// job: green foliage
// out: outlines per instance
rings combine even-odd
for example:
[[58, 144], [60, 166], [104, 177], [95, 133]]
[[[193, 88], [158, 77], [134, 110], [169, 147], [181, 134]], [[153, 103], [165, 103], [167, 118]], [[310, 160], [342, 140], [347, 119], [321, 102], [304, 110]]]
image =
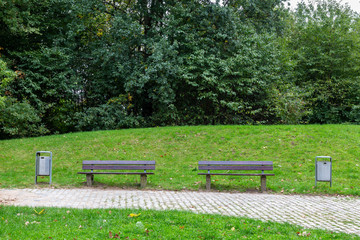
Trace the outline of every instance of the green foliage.
[[113, 98], [109, 100], [107, 104], [104, 104], [97, 107], [92, 107], [85, 110], [85, 111], [76, 113], [74, 117], [73, 121], [75, 121], [75, 129], [81, 131], [105, 130], [114, 129], [129, 128], [133, 128], [141, 126], [144, 124], [141, 118], [135, 117], [131, 113], [132, 104], [130, 100], [133, 97], [127, 96], [122, 95], [117, 98]]
[[[358, 113], [360, 89], [359, 17], [348, 8], [330, 0], [307, 4], [301, 3], [295, 12], [284, 10], [283, 0], [227, 0], [222, 3], [211, 1], [181, 1], [141, 0], [137, 1], [57, 0], [37, 1], [31, 0], [1, 1], [0, 24], [0, 51], [8, 66], [0, 62], [2, 79], [11, 79], [15, 71], [19, 74], [14, 81], [7, 81], [6, 93], [20, 102], [26, 102], [40, 114], [41, 122], [52, 133], [61, 133], [79, 130], [114, 129], [125, 127], [201, 124], [217, 124], [302, 123], [329, 123], [358, 122]], [[130, 110], [109, 103], [112, 99], [128, 95], [132, 97]], [[4, 83], [0, 90], [0, 105], [4, 100]]]
[[309, 110], [306, 108], [305, 95], [300, 88], [289, 85], [282, 86], [281, 90], [274, 90], [273, 94], [274, 108], [275, 115], [281, 119], [281, 123], [288, 124], [301, 124], [303, 120], [306, 116], [310, 114]]
[[357, 23], [357, 16], [349, 7], [341, 5], [335, 1], [331, 0], [327, 1], [317, 1], [308, 5], [300, 3], [294, 15], [294, 25], [289, 34], [288, 41], [289, 51], [293, 54], [292, 59], [295, 63], [294, 71], [295, 73], [295, 84], [304, 90], [307, 95], [306, 100], [308, 107], [312, 110], [312, 114], [308, 117], [310, 122], [324, 123], [338, 123], [350, 120], [349, 114], [354, 106], [359, 105], [360, 82], [359, 73], [359, 69], [360, 61], [357, 55], [360, 46], [358, 37], [359, 27]]
[[356, 105], [354, 106], [353, 106], [350, 112], [349, 116], [350, 122], [353, 122], [357, 124], [360, 124], [360, 105]]
[[18, 102], [11, 98], [7, 98], [4, 105], [5, 105], [0, 112], [0, 132], [1, 138], [23, 137], [45, 135], [48, 131], [41, 123], [41, 119], [34, 108], [30, 107], [32, 106], [26, 102]]
[[279, 64], [277, 59], [279, 56], [277, 52], [277, 47], [274, 43], [275, 39], [271, 35], [265, 34], [258, 34], [244, 26], [239, 35], [239, 39], [236, 43], [237, 49], [234, 55], [222, 62], [222, 66], [221, 71], [223, 75], [220, 82], [229, 84], [231, 87], [231, 91], [224, 89], [224, 93], [231, 94], [232, 102], [226, 104], [230, 107], [237, 113], [232, 112], [228, 112], [229, 116], [234, 116], [238, 119], [235, 123], [267, 123], [272, 122], [271, 118], [272, 114], [270, 110], [272, 106], [271, 97], [275, 83], [279, 82]]
[[284, 15], [284, 11], [283, 4], [285, 0], [230, 0], [224, 0], [223, 2], [225, 5], [235, 9], [240, 18], [244, 22], [249, 22], [255, 26], [258, 31], [276, 32], [280, 34], [286, 26], [285, 25], [283, 19]]
[[0, 10], [0, 26], [5, 27], [2, 32], [7, 31], [17, 35], [27, 35], [33, 33], [39, 33], [39, 29], [36, 26], [38, 16], [31, 14], [32, 10], [31, 8], [35, 1], [29, 0], [16, 0], [18, 1], [3, 0], [0, 3], [1, 12]]
[[265, 34], [257, 34], [251, 25], [243, 24], [230, 8], [226, 8], [215, 5], [198, 5], [194, 4], [178, 4], [172, 10], [172, 18], [169, 22], [169, 39], [174, 42], [179, 58], [179, 76], [175, 86], [176, 100], [175, 106], [181, 122], [195, 124], [238, 123], [265, 121], [267, 114], [266, 100], [268, 96], [268, 91], [275, 78], [276, 62], [274, 55], [274, 49], [271, 45], [273, 39]]
[[74, 73], [69, 64], [70, 58], [66, 49], [62, 48], [53, 47], [51, 48], [43, 48], [39, 50], [25, 52], [17, 55], [22, 63], [17, 66], [21, 71], [26, 73], [11, 84], [12, 88], [10, 91], [19, 100], [25, 99], [38, 111], [42, 112], [42, 121], [50, 130], [54, 132], [66, 127], [57, 119], [61, 116], [65, 117], [75, 110], [75, 102], [78, 97], [75, 93], [79, 91], [77, 85], [77, 77]]
[[0, 58], [0, 111], [4, 106], [5, 108], [5, 101], [7, 97], [5, 95], [5, 87], [9, 85], [9, 83], [15, 79], [16, 75], [16, 73], [11, 70], [7, 68], [7, 65], [5, 61]]

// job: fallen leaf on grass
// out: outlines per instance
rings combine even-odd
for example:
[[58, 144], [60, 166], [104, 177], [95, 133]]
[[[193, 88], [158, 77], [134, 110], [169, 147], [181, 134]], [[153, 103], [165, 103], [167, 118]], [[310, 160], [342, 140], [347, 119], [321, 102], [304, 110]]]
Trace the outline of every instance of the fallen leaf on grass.
[[114, 236], [113, 234], [110, 230], [109, 232], [109, 238], [114, 238], [112, 239], [116, 238], [120, 239], [120, 233], [121, 235], [120, 231], [117, 235], [117, 232]]
[[138, 217], [142, 214], [140, 213], [138, 214], [132, 213], [127, 216], [129, 217], [134, 218], [137, 217]]

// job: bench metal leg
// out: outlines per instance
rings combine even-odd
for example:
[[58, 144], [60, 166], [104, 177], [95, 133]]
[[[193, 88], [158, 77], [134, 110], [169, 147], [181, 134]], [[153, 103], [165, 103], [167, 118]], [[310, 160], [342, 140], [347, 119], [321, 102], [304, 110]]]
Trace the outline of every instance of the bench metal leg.
[[210, 190], [211, 188], [211, 175], [206, 175], [206, 190]]
[[261, 176], [261, 192], [266, 192], [266, 176]]
[[90, 186], [88, 187], [92, 186], [93, 180], [94, 182], [94, 178], [93, 174], [86, 174], [87, 184], [87, 186]]
[[145, 174], [141, 174], [141, 180], [140, 184], [141, 188], [145, 188], [147, 184], [147, 175]]

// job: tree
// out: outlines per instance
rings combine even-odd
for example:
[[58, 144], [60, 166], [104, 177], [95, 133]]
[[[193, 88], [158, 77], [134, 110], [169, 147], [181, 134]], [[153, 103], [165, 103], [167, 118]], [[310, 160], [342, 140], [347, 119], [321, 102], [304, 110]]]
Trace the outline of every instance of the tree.
[[40, 124], [41, 120], [37, 114], [34, 108], [32, 108], [30, 104], [26, 102], [20, 102], [12, 96], [10, 92], [6, 88], [16, 77], [20, 79], [23, 75], [23, 73], [19, 72], [17, 74], [13, 71], [7, 68], [5, 61], [0, 58], [0, 134], [1, 138], [21, 137], [42, 135], [47, 133], [48, 131], [45, 127]]
[[349, 115], [354, 106], [359, 106], [360, 83], [359, 72], [360, 59], [358, 58], [359, 46], [359, 33], [358, 16], [346, 5], [342, 5], [333, 0], [323, 1], [318, 1], [307, 5], [303, 3], [299, 4], [293, 16], [294, 23], [287, 39], [288, 51], [292, 53], [291, 61], [295, 62], [294, 71], [295, 72], [294, 81], [295, 85], [303, 89], [306, 93], [306, 101], [311, 111], [309, 121], [315, 123], [339, 123], [349, 121], [350, 117]]

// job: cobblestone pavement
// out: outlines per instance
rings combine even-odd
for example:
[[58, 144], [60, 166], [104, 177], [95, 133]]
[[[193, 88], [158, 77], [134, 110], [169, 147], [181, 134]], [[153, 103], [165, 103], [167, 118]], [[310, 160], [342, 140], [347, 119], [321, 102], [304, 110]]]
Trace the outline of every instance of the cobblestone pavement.
[[319, 228], [339, 232], [352, 233], [360, 235], [360, 198], [313, 196], [268, 194], [240, 193], [198, 192], [182, 191], [118, 190], [110, 190], [92, 189], [89, 188], [85, 189], [0, 189], [0, 204], [20, 206], [47, 207], [88, 208], [127, 208], [165, 210], [171, 209], [191, 211], [197, 213], [205, 213], [254, 218], [266, 221], [285, 222], [299, 225], [308, 228]]

